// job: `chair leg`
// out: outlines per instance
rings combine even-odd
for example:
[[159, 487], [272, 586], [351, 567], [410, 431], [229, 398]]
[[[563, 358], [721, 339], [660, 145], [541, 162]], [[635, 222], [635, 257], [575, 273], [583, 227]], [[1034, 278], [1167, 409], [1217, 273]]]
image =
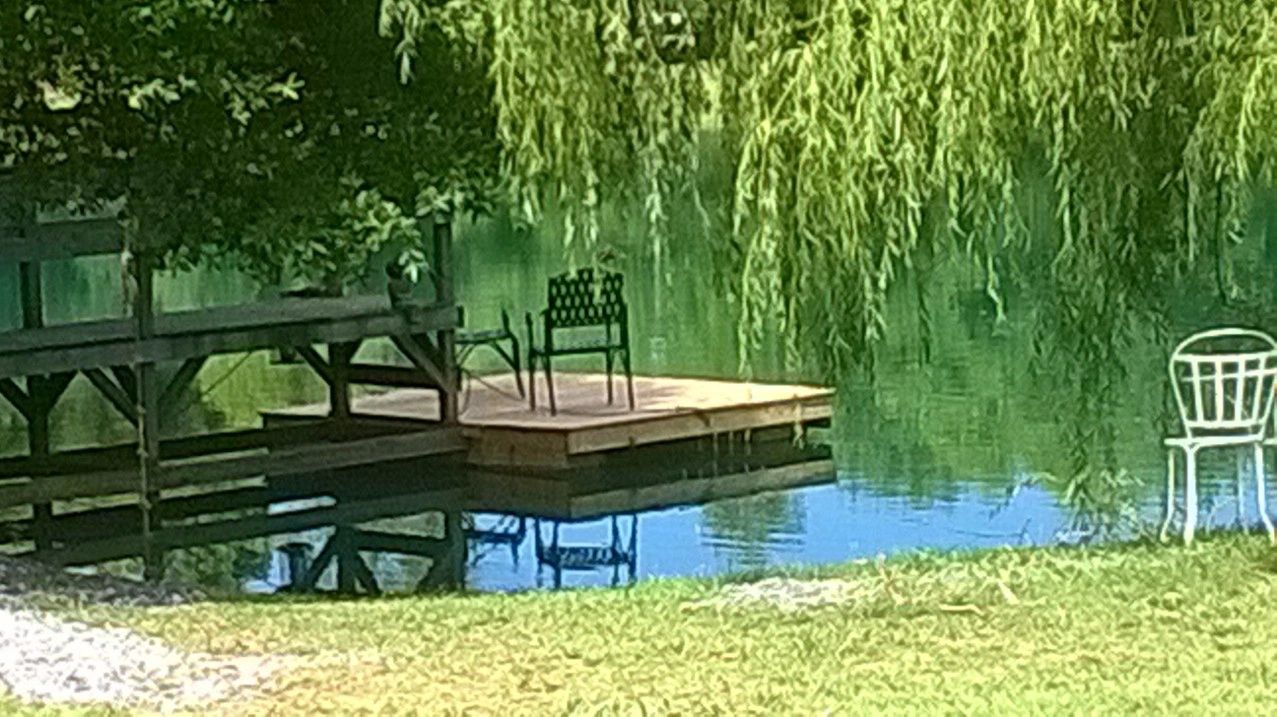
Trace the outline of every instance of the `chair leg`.
[[528, 396], [531, 410], [535, 411], [537, 407], [537, 396], [535, 374], [536, 363], [535, 358], [529, 355], [527, 368], [528, 372]]
[[1269, 537], [1271, 543], [1277, 544], [1277, 529], [1275, 529], [1267, 510], [1266, 501], [1266, 486], [1264, 461], [1262, 445], [1256, 444], [1254, 448], [1254, 457], [1257, 497], [1257, 508]]
[[1196, 528], [1198, 507], [1196, 477], [1196, 450], [1188, 447], [1185, 451], [1186, 463], [1185, 517], [1183, 531], [1185, 546], [1191, 546]]
[[614, 388], [613, 383], [614, 355], [612, 351], [607, 351], [605, 354], [607, 381], [607, 402], [609, 406], [614, 404]]
[[517, 338], [512, 335], [510, 336], [511, 344], [511, 363], [516, 383], [516, 385], [520, 398], [526, 397], [526, 393], [521, 371], [520, 358], [520, 346]]
[[525, 315], [525, 319], [527, 334], [527, 351], [528, 391], [531, 411], [535, 412], [536, 408], [536, 382], [535, 378], [536, 362], [536, 345], [532, 317], [530, 313]]
[[550, 412], [552, 416], [557, 415], [557, 408], [556, 399], [552, 375], [551, 359], [548, 354], [543, 357], [544, 370], [546, 377], [546, 381], [549, 400]]
[[625, 348], [623, 355], [623, 365], [626, 375], [629, 410], [634, 410], [636, 406], [631, 361], [629, 349]]
[[1173, 518], [1175, 505], [1175, 448], [1167, 447], [1167, 466], [1166, 475], [1167, 479], [1166, 490], [1166, 500], [1164, 520], [1160, 532], [1160, 541], [1164, 543], [1169, 540], [1169, 529]]
[[1236, 506], [1236, 521], [1239, 528], [1245, 528], [1244, 484], [1245, 468], [1245, 456], [1243, 452], [1239, 451], [1236, 456], [1235, 496]]

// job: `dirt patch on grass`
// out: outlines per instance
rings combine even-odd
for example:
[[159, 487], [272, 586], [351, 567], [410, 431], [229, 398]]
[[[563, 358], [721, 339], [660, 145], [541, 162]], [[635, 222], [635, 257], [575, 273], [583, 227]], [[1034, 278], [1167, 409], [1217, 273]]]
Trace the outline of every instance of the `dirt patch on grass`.
[[841, 579], [813, 580], [802, 580], [782, 578], [770, 578], [758, 582], [728, 586], [712, 597], [688, 604], [693, 607], [746, 607], [762, 605], [775, 607], [783, 611], [796, 611], [820, 607], [848, 604], [881, 592], [873, 586], [857, 581]]
[[232, 699], [251, 698], [259, 694], [295, 660], [271, 656], [219, 656], [187, 652], [125, 629], [96, 627], [59, 618], [37, 610], [12, 606], [0, 607], [0, 688], [20, 700], [33, 703], [94, 704], [128, 708], [144, 708], [166, 712], [207, 708]]

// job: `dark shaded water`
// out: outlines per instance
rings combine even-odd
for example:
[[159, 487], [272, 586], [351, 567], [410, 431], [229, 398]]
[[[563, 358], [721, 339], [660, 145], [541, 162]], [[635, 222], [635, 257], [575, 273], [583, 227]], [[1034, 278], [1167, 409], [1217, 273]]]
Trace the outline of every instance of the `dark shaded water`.
[[[1029, 312], [1012, 303], [1009, 324], [996, 326], [979, 271], [958, 258], [940, 268], [930, 296], [935, 330], [930, 362], [921, 362], [916, 322], [908, 300], [893, 308], [893, 333], [882, 347], [874, 383], [850, 376], [841, 382], [839, 406], [831, 438], [838, 470], [822, 485], [639, 515], [637, 577], [703, 575], [772, 566], [828, 563], [908, 550], [1050, 543], [1087, 537], [1071, 530], [1060, 484], [1049, 479], [1069, 476], [1075, 460], [1066, 429], [1074, 394], [1030, 373]], [[740, 378], [734, 309], [704, 282], [709, 259], [693, 240], [676, 244], [658, 264], [635, 236], [620, 242], [635, 335], [635, 371], [706, 377]], [[489, 224], [458, 232], [458, 288], [470, 326], [495, 325], [504, 307], [521, 327], [522, 311], [542, 305], [545, 277], [566, 268], [561, 249], [553, 239], [516, 235], [510, 228]], [[322, 385], [304, 369], [272, 366], [266, 354], [215, 359], [198, 379], [199, 398], [186, 419], [187, 430], [256, 425], [259, 410], [313, 402], [325, 396]], [[1164, 346], [1132, 346], [1140, 358], [1121, 395], [1110, 397], [1114, 462], [1129, 472], [1147, 516], [1153, 514], [1163, 486], [1159, 417], [1164, 415]], [[283, 560], [272, 549], [293, 540], [319, 541], [325, 530], [178, 555], [173, 569], [205, 582], [238, 582], [262, 590], [282, 580]], [[49, 268], [50, 318], [55, 321], [120, 314], [118, 264], [104, 260], [61, 264]], [[130, 428], [84, 385], [77, 383], [54, 417], [54, 444], [61, 448], [129, 439]], [[468, 584], [480, 590], [522, 589], [549, 581], [538, 572], [530, 533], [515, 559], [505, 547], [474, 546]], [[206, 272], [161, 280], [158, 290], [167, 309], [237, 301], [257, 290], [235, 275]], [[425, 560], [376, 555], [374, 569], [387, 587], [412, 585], [426, 566]], [[1232, 514], [1231, 489], [1219, 479], [1232, 464], [1206, 474], [1208, 524], [1227, 524]], [[778, 346], [753, 358], [754, 376], [761, 380], [816, 380], [783, 369]], [[0, 452], [17, 453], [25, 446], [21, 421], [7, 407], [0, 408]], [[16, 282], [12, 267], [0, 267], [0, 327], [16, 323]], [[564, 541], [606, 543], [610, 526], [606, 520], [564, 527]], [[609, 585], [610, 570], [565, 576], [567, 585]], [[494, 357], [478, 354], [467, 368], [477, 373], [501, 367]], [[481, 527], [501, 522], [500, 516], [476, 516]], [[413, 519], [398, 526], [420, 527]]]

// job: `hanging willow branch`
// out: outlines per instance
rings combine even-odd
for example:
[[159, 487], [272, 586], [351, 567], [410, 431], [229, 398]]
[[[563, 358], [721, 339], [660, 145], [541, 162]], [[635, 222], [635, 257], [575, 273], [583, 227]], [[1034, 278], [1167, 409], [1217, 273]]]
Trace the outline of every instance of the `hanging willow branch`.
[[[743, 304], [743, 346], [756, 347], [772, 322], [784, 329], [792, 354], [815, 355], [826, 369], [867, 361], [886, 330], [885, 297], [919, 251], [963, 249], [989, 268], [988, 285], [998, 294], [994, 256], [1050, 241], [1049, 305], [1042, 315], [1059, 347], [1114, 358], [1133, 316], [1152, 307], [1157, 287], [1195, 265], [1203, 236], [1238, 238], [1256, 183], [1271, 182], [1277, 126], [1277, 5], [1259, 0], [1024, 0], [738, 0], [713, 3], [691, 0], [454, 0], [444, 5], [462, 31], [491, 48], [490, 71], [507, 174], [526, 213], [536, 216], [543, 196], [552, 195], [570, 208], [565, 237], [597, 240], [597, 209], [607, 197], [631, 191], [643, 195], [658, 246], [664, 206], [688, 191], [702, 133], [709, 131], [734, 160], [733, 232], [716, 240], [740, 246], [739, 262], [729, 267]], [[1051, 188], [1052, 225], [1030, 227], [1022, 204], [1028, 167], [1041, 167]], [[653, 47], [653, 37], [678, 26], [698, 49], [674, 62]], [[393, 0], [387, 7], [425, 6], [415, 0]]]

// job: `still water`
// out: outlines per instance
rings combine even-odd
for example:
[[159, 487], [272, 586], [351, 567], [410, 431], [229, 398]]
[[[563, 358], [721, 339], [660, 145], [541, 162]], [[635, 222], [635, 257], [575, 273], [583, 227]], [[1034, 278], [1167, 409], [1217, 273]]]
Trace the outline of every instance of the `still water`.
[[[979, 268], [956, 256], [937, 269], [928, 293], [934, 327], [929, 360], [923, 361], [916, 316], [906, 295], [892, 310], [892, 333], [882, 345], [873, 378], [841, 376], [832, 442], [836, 470], [820, 485], [637, 515], [635, 578], [715, 574], [760, 568], [822, 564], [920, 549], [946, 549], [1088, 540], [1091, 534], [1071, 524], [1063, 487], [1078, 461], [1069, 430], [1080, 387], [1060, 386], [1032, 362], [1031, 301], [1008, 296], [1008, 321], [996, 323]], [[733, 304], [706, 280], [710, 258], [696, 241], [673, 242], [658, 260], [646, 248], [636, 228], [615, 232], [616, 261], [627, 277], [636, 372], [742, 379]], [[470, 327], [496, 326], [504, 309], [521, 329], [523, 312], [543, 304], [545, 277], [567, 268], [561, 247], [553, 237], [520, 232], [505, 223], [490, 221], [458, 231], [458, 289]], [[1133, 345], [1138, 358], [1118, 393], [1105, 399], [1107, 460], [1124, 471], [1129, 489], [1146, 518], [1155, 515], [1164, 466], [1160, 445], [1167, 410], [1163, 364], [1166, 346]], [[199, 395], [180, 429], [218, 429], [256, 425], [259, 411], [321, 400], [325, 394], [320, 382], [301, 368], [273, 365], [267, 354], [214, 359], [198, 379]], [[284, 560], [275, 548], [292, 541], [321, 542], [325, 530], [175, 555], [173, 569], [191, 579], [267, 591], [285, 579]], [[46, 278], [52, 322], [121, 314], [117, 263], [92, 260], [50, 266]], [[54, 442], [59, 449], [129, 439], [130, 428], [85, 386], [76, 384], [54, 417]], [[473, 546], [467, 584], [477, 590], [516, 590], [550, 584], [546, 571], [537, 568], [531, 522], [515, 555], [505, 546]], [[258, 290], [233, 272], [204, 272], [163, 278], [158, 287], [164, 309], [236, 302]], [[1208, 525], [1229, 525], [1233, 509], [1228, 460], [1207, 467], [1203, 501]], [[389, 589], [414, 584], [426, 561], [382, 555], [372, 558], [380, 581]], [[749, 370], [757, 380], [816, 381], [821, 378], [784, 368], [779, 345], [753, 355]], [[24, 445], [21, 420], [5, 406], [0, 409], [0, 453], [20, 453]], [[14, 267], [0, 268], [0, 327], [13, 325], [17, 315]], [[609, 541], [609, 520], [564, 526], [564, 542], [602, 544]], [[614, 579], [610, 569], [566, 574], [564, 585], [609, 585]], [[478, 354], [466, 368], [477, 374], [501, 367], [493, 357]], [[480, 528], [504, 523], [502, 516], [476, 515]]]

